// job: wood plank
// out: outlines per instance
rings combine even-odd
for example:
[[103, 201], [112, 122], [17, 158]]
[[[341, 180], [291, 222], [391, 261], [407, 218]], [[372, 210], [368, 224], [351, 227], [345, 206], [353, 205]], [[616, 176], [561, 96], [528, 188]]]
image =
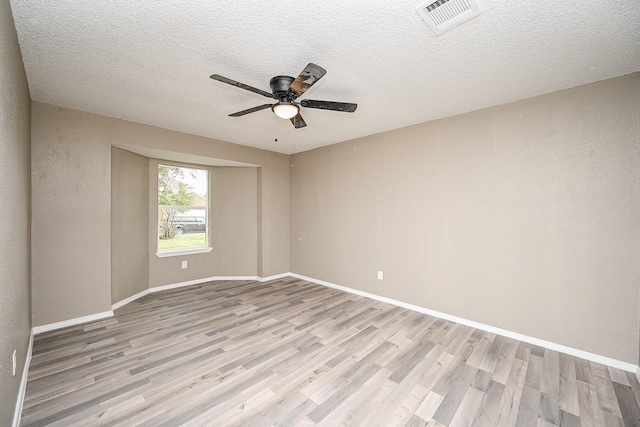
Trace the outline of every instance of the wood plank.
[[342, 422], [345, 426], [356, 427], [366, 425], [366, 422], [371, 416], [384, 402], [388, 402], [388, 398], [398, 386], [398, 384], [388, 379], [391, 372], [383, 368], [368, 381], [365, 384], [363, 388], [369, 392], [367, 398], [361, 405], [351, 408], [348, 412], [347, 416], [343, 418]]
[[589, 382], [589, 384], [594, 384], [596, 388], [599, 403], [603, 411], [609, 412], [614, 415], [615, 418], [622, 418], [620, 407], [608, 370], [604, 365], [594, 363], [590, 363], [589, 366], [591, 369], [593, 382]]
[[611, 380], [620, 384], [628, 386], [632, 386], [631, 385], [627, 376], [625, 372], [615, 368], [609, 367], [607, 367]]
[[559, 359], [560, 361], [559, 353], [552, 350], [546, 350], [544, 354], [542, 375], [540, 383], [540, 390], [547, 400], [554, 404], [559, 404], [560, 386], [560, 382], [559, 380], [560, 374]]
[[430, 391], [415, 412], [415, 415], [426, 421], [430, 421], [440, 405], [444, 399], [444, 397], [432, 391]]
[[574, 415], [563, 410], [560, 410], [560, 427], [580, 427], [585, 424], [581, 424], [581, 420], [580, 417]]
[[559, 405], [560, 409], [580, 417], [580, 407], [578, 401], [578, 396], [576, 374], [575, 366], [573, 357], [564, 354], [560, 354], [560, 370]]
[[593, 384], [589, 384], [582, 381], [577, 381], [577, 394], [579, 401], [580, 425], [584, 427], [594, 427], [604, 425], [604, 421], [601, 412], [601, 408], [598, 401], [596, 388]]
[[517, 415], [515, 426], [518, 427], [536, 427], [537, 424], [539, 407], [540, 393], [537, 389], [525, 385], [523, 388]]
[[527, 373], [525, 377], [525, 385], [530, 388], [540, 391], [540, 384], [542, 376], [543, 362], [543, 357], [531, 354], [528, 362]]
[[640, 409], [637, 405], [631, 387], [617, 382], [613, 382], [613, 387], [618, 400], [620, 404], [622, 418], [626, 426], [640, 426]]
[[500, 412], [500, 404], [505, 387], [503, 384], [493, 381], [491, 381], [485, 394], [479, 410], [473, 423], [473, 427], [494, 427], [498, 425], [498, 423]]
[[390, 420], [390, 426], [404, 426], [410, 422], [417, 409], [422, 403], [429, 391], [429, 390], [419, 385], [415, 385], [409, 394], [397, 408], [394, 412], [394, 418]]
[[559, 404], [556, 399], [551, 396], [544, 393], [540, 393], [539, 412], [539, 418], [544, 420], [549, 423], [558, 426], [560, 423], [560, 411]]
[[527, 362], [520, 359], [514, 359], [511, 370], [502, 395], [500, 406], [499, 425], [511, 426], [515, 425], [524, 385], [527, 366]]
[[468, 387], [465, 395], [449, 424], [449, 427], [463, 427], [470, 426], [474, 419], [484, 396], [484, 393], [472, 387]]
[[[445, 398], [432, 418], [447, 426], [451, 422], [468, 391], [471, 383], [478, 369], [462, 362], [452, 374], [446, 384], [438, 388], [442, 392], [448, 390], [444, 394]], [[475, 399], [478, 395], [474, 393], [470, 399]], [[464, 416], [469, 415], [464, 413]]]

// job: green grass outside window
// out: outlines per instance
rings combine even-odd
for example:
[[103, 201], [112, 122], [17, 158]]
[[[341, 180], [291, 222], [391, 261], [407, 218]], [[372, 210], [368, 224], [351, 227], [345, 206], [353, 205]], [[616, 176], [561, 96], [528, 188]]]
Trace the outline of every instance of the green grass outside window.
[[191, 234], [186, 234], [182, 235], [169, 239], [159, 239], [159, 251], [165, 251], [181, 249], [198, 248], [202, 248], [206, 247], [205, 233], [195, 233]]

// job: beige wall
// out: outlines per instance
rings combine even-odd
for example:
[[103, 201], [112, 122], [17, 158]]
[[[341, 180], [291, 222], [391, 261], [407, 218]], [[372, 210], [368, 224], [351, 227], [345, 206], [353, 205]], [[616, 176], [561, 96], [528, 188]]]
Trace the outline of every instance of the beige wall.
[[[0, 0], [0, 202], [0, 306], [0, 425], [5, 426], [11, 425], [27, 353], [31, 326], [30, 281], [30, 219], [31, 215], [30, 166], [30, 95], [8, 0]], [[12, 357], [16, 349], [17, 368], [15, 377], [12, 371]]]
[[289, 179], [288, 156], [266, 151], [51, 105], [34, 102], [32, 108], [33, 230], [33, 323], [37, 326], [97, 313], [111, 309], [111, 145], [136, 147], [260, 165], [260, 195], [246, 195], [262, 200], [257, 228], [261, 234], [255, 239], [262, 246], [258, 249], [251, 247], [247, 250], [261, 255], [254, 268], [249, 261], [226, 266], [208, 265], [199, 271], [195, 266], [206, 263], [196, 255], [189, 259], [188, 273], [170, 268], [170, 273], [160, 277], [150, 274], [149, 281], [151, 286], [226, 274], [240, 274], [240, 268], [247, 268], [245, 275], [269, 276], [289, 271]]
[[243, 168], [223, 167], [214, 169], [212, 176], [212, 241], [213, 253], [216, 257], [218, 275], [225, 276], [258, 275], [258, 242], [257, 238], [258, 230], [258, 168]]
[[85, 115], [81, 118], [72, 110], [32, 103], [32, 200], [33, 206], [32, 229], [32, 291], [33, 325], [38, 326], [111, 310], [111, 261], [110, 202], [111, 146], [105, 138], [106, 131], [99, 116]]
[[[635, 74], [455, 117], [431, 122], [298, 154], [291, 156], [291, 264], [293, 272], [632, 363], [638, 363], [638, 260], [640, 256], [640, 122], [640, 74]], [[376, 280], [377, 269], [384, 271], [384, 281]]]
[[149, 254], [148, 250], [149, 232], [149, 158], [114, 147], [112, 147], [111, 164], [111, 303], [114, 304], [148, 289], [149, 285]]

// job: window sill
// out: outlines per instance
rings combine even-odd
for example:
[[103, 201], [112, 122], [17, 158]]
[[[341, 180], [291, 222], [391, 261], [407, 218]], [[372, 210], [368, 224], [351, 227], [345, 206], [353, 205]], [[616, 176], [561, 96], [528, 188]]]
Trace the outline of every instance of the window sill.
[[187, 249], [177, 250], [158, 252], [157, 251], [155, 255], [159, 258], [171, 257], [178, 256], [198, 254], [207, 253], [211, 252], [213, 248], [211, 247], [207, 247], [205, 248], [201, 248]]

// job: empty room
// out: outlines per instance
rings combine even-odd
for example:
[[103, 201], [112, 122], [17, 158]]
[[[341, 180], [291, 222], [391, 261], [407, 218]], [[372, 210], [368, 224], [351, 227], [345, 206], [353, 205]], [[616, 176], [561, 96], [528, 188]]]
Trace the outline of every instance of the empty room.
[[569, 426], [640, 426], [640, 2], [462, 0], [285, 2], [0, 0], [0, 427], [9, 426]]

